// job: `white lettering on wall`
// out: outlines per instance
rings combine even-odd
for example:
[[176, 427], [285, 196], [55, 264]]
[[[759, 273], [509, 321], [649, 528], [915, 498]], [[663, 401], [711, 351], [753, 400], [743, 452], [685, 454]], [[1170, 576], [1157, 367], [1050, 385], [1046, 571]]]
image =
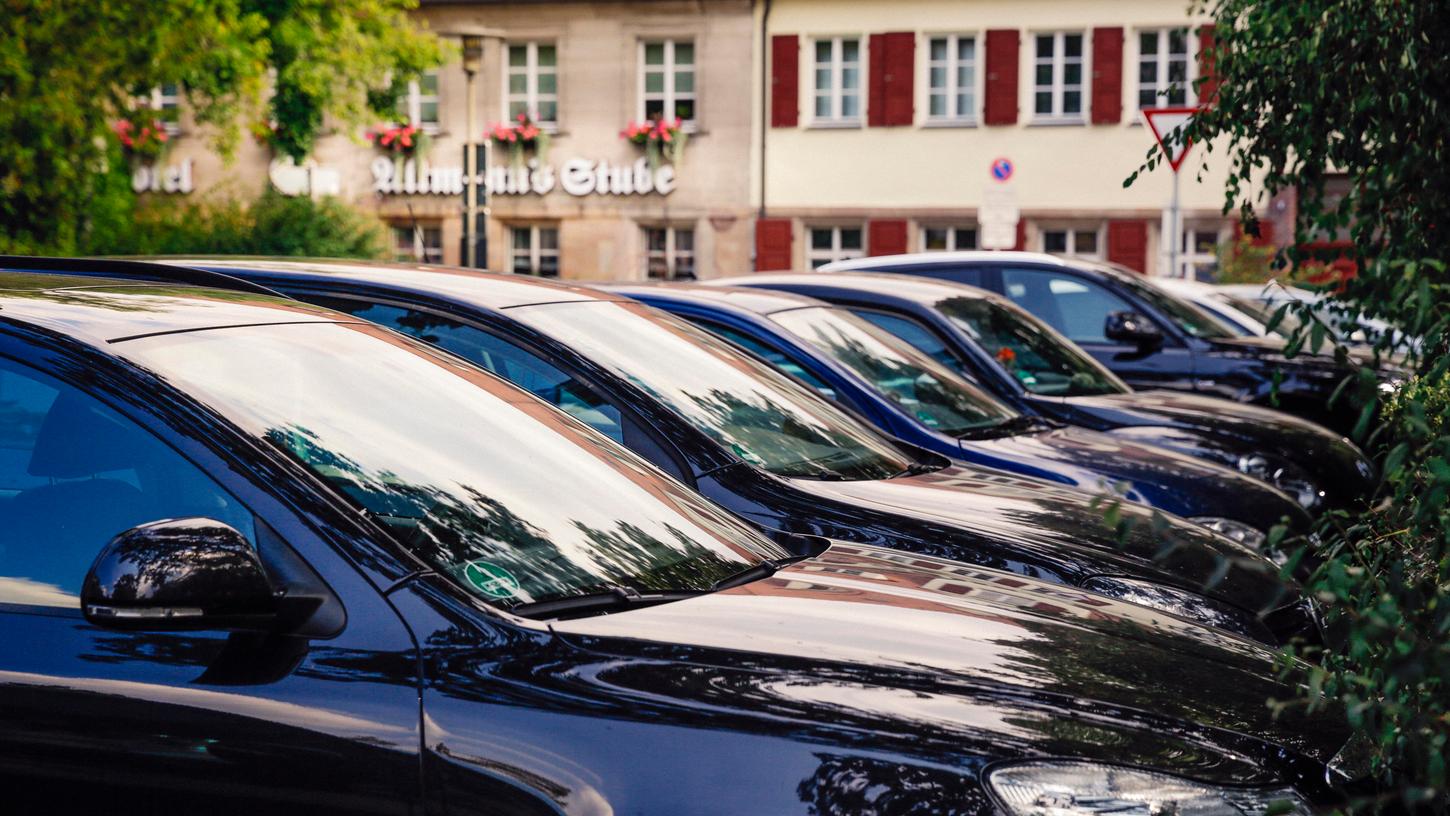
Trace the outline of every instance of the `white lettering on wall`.
[[[577, 158], [567, 160], [559, 171], [535, 158], [522, 165], [493, 165], [480, 175], [479, 179], [490, 195], [547, 195], [558, 187], [571, 196], [582, 197], [592, 195], [623, 196], [656, 193], [667, 196], [676, 189], [676, 169], [668, 164], [653, 169], [643, 157], [631, 164], [612, 164], [606, 161]], [[398, 195], [461, 195], [466, 185], [463, 170], [457, 167], [432, 167], [424, 161], [409, 159], [401, 162], [387, 156], [377, 156], [371, 164], [375, 191], [381, 194]]]
[[193, 167], [193, 159], [187, 158], [178, 163], [159, 167], [155, 165], [143, 165], [136, 167], [132, 175], [132, 187], [136, 193], [153, 192], [172, 194], [190, 194], [194, 188], [192, 171]]

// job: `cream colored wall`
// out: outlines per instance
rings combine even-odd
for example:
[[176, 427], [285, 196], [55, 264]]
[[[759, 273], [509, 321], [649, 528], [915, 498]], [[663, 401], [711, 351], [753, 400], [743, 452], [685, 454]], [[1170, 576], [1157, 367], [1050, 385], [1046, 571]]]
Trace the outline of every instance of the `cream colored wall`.
[[[1141, 163], [1154, 138], [1137, 116], [1137, 29], [1189, 25], [1181, 4], [1159, 0], [1118, 0], [1108, 3], [1055, 0], [773, 0], [768, 34], [800, 34], [800, 128], [766, 128], [765, 201], [772, 215], [865, 217], [886, 210], [910, 217], [974, 213], [987, 187], [1001, 186], [989, 177], [990, 164], [998, 157], [1010, 158], [1017, 169], [1010, 183], [1028, 220], [1130, 217], [1156, 220], [1171, 198], [1171, 173], [1162, 165], [1124, 190], [1123, 182]], [[859, 35], [867, 59], [866, 36], [887, 31], [917, 31], [915, 126], [812, 129], [812, 36]], [[1087, 31], [1100, 26], [1123, 26], [1123, 122], [1110, 125], [1045, 125], [1032, 123], [1033, 31]], [[927, 75], [926, 38], [937, 33], [977, 33], [978, 117], [981, 112], [986, 30], [1019, 29], [1019, 123], [1009, 126], [925, 127]], [[1209, 154], [1198, 147], [1183, 168], [1181, 199], [1185, 219], [1218, 217], [1226, 175], [1221, 153], [1215, 153], [1199, 180], [1199, 161]], [[1085, 105], [1091, 98], [1091, 40], [1085, 43]], [[1159, 241], [1156, 225], [1150, 233], [1155, 255]], [[869, 67], [863, 65], [863, 104]]]

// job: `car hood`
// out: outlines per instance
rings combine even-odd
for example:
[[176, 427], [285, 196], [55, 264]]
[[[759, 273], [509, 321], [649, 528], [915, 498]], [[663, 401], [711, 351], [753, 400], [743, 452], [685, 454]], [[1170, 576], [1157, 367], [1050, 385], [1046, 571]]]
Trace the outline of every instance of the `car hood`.
[[[1220, 354], [1247, 357], [1268, 361], [1296, 370], [1319, 373], [1327, 376], [1344, 371], [1331, 354], [1303, 351], [1293, 357], [1288, 357], [1284, 355], [1285, 339], [1275, 336], [1239, 336], [1241, 337], [1204, 339], [1211, 351]], [[1360, 347], [1350, 347], [1348, 351], [1350, 359], [1359, 364], [1369, 366], [1374, 364], [1373, 350]], [[1391, 361], [1381, 360], [1380, 367], [1384, 372], [1392, 367]]]
[[1072, 408], [1090, 413], [1117, 426], [1143, 431], [1126, 431], [1132, 438], [1180, 450], [1186, 446], [1235, 468], [1240, 456], [1256, 454], [1298, 466], [1325, 490], [1330, 506], [1342, 506], [1368, 495], [1375, 487], [1376, 469], [1362, 451], [1348, 439], [1320, 425], [1285, 413], [1258, 406], [1194, 394], [1160, 390], [1067, 399]]
[[1245, 768], [1226, 759], [1263, 753], [1238, 740], [1262, 741], [1323, 763], [1341, 748], [1349, 736], [1339, 713], [1292, 707], [1276, 718], [1266, 702], [1295, 694], [1279, 677], [1275, 652], [1248, 641], [1140, 607], [1078, 590], [948, 561], [864, 546], [836, 544], [820, 556], [791, 565], [767, 579], [682, 602], [552, 624], [555, 633], [586, 649], [708, 665], [726, 674], [689, 688], [665, 688], [668, 669], [656, 666], [652, 695], [720, 693], [716, 705], [728, 706], [734, 681], [749, 683], [752, 708], [788, 718], [826, 717], [838, 727], [854, 722], [885, 739], [903, 729], [922, 744], [989, 744], [996, 758], [1047, 753], [1143, 764], [1195, 775], [1245, 781]]
[[[1037, 562], [1058, 562], [1066, 579], [1077, 583], [1095, 574], [1126, 575], [1207, 594], [1253, 612], [1284, 602], [1273, 563], [1196, 524], [1129, 503], [1120, 503], [1121, 529], [1116, 530], [1106, 521], [1107, 506], [1095, 504], [1090, 494], [996, 471], [954, 466], [928, 473], [885, 480], [835, 481], [792, 479], [792, 486], [822, 499], [969, 531], [1016, 551], [1016, 560], [1030, 553]], [[1209, 592], [1203, 588], [1225, 560], [1233, 566]], [[1032, 570], [972, 557], [973, 562], [1032, 575]], [[1169, 540], [1180, 546], [1165, 549]], [[968, 560], [966, 553], [953, 558]]]
[[1309, 520], [1291, 497], [1239, 472], [1177, 452], [1085, 429], [1068, 427], [1030, 433], [1023, 433], [987, 440], [963, 440], [962, 445], [978, 454], [1016, 463], [1045, 463], [1057, 472], [1075, 476], [1078, 488], [1098, 493], [1121, 483], [1127, 486], [1126, 498], [1184, 517], [1209, 516], [1231, 518], [1265, 531], [1285, 515], [1301, 526]]

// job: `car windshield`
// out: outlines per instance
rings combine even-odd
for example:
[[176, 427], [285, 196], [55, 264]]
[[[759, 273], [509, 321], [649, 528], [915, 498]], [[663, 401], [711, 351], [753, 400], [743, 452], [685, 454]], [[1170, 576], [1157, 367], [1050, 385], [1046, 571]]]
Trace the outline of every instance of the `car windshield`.
[[1209, 339], [1229, 339], [1237, 336], [1231, 327], [1225, 325], [1217, 318], [1188, 302], [1165, 292], [1156, 287], [1125, 276], [1119, 279], [1142, 298], [1167, 317], [1183, 332], [1194, 337]]
[[637, 303], [596, 301], [523, 306], [510, 309], [509, 316], [558, 340], [639, 387], [745, 461], [781, 476], [857, 480], [889, 478], [909, 469], [914, 462], [878, 432], [851, 417], [795, 381], [701, 329]]
[[906, 412], [927, 427], [949, 434], [958, 435], [1001, 424], [1016, 417], [1017, 413], [898, 338], [846, 311], [825, 307], [809, 307], [770, 314], [771, 320], [851, 370], [882, 395], [894, 401]]
[[787, 556], [780, 548], [621, 447], [536, 398], [476, 368], [374, 325], [343, 323], [310, 323], [224, 328], [140, 338], [118, 345], [128, 357], [156, 372], [246, 430], [292, 456], [389, 529], [411, 553], [480, 598], [505, 607], [577, 596], [622, 586], [640, 591], [700, 591], [763, 561]]
[[[1222, 300], [1230, 306], [1246, 314], [1267, 326], [1286, 301], [1270, 302], [1263, 300], [1234, 296], [1221, 296]], [[1296, 314], [1297, 309], [1290, 307], [1285, 310], [1271, 332], [1282, 337], [1290, 338], [1304, 329], [1304, 324]]]
[[1046, 324], [1016, 308], [987, 299], [952, 297], [935, 303], [935, 308], [966, 334], [1001, 367], [1029, 392], [1054, 396], [1085, 396], [1129, 393], [1129, 387], [1108, 370]]

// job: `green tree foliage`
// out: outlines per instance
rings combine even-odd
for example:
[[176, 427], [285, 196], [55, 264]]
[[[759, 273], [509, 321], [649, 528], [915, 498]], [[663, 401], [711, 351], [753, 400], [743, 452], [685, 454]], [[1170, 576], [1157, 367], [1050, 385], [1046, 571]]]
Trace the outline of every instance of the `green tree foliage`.
[[195, 121], [206, 129], [224, 155], [234, 147], [244, 125], [268, 120], [275, 133], [272, 143], [280, 152], [300, 159], [309, 152], [326, 121], [348, 130], [374, 116], [393, 116], [397, 83], [444, 61], [445, 43], [420, 29], [405, 13], [417, 0], [91, 0], [6, 0], [0, 18], [0, 251], [69, 253], [86, 243], [88, 233], [134, 204], [129, 188], [115, 182], [126, 161], [115, 149], [114, 122], [138, 107], [138, 97], [161, 84], [180, 83]]
[[[1194, 12], [1206, 11], [1215, 19], [1217, 44], [1208, 56], [1222, 85], [1199, 84], [1207, 105], [1186, 130], [1206, 162], [1225, 161], [1229, 168], [1225, 212], [1239, 211], [1250, 233], [1257, 231], [1252, 208], [1284, 189], [1300, 191], [1294, 243], [1277, 261], [1290, 274], [1303, 274], [1315, 242], [1346, 241], [1358, 274], [1330, 286], [1335, 311], [1346, 317], [1381, 319], [1403, 330], [1376, 338], [1377, 353], [1396, 353], [1401, 370], [1387, 374], [1365, 366], [1346, 380], [1336, 399], [1362, 398], [1357, 439], [1379, 458], [1384, 478], [1374, 503], [1357, 513], [1331, 515], [1320, 524], [1316, 569], [1308, 585], [1336, 635], [1327, 649], [1294, 648], [1313, 670], [1303, 698], [1277, 705], [1340, 706], [1356, 730], [1364, 768], [1385, 792], [1354, 803], [1358, 808], [1450, 811], [1446, 766], [1450, 745], [1450, 445], [1450, 278], [1445, 264], [1450, 252], [1450, 14], [1443, 0], [1193, 0]], [[1333, 336], [1319, 315], [1301, 307], [1305, 331], [1290, 341], [1289, 351], [1329, 349]], [[1155, 150], [1140, 172], [1164, 162]], [[1325, 184], [1338, 173], [1345, 183]]]

